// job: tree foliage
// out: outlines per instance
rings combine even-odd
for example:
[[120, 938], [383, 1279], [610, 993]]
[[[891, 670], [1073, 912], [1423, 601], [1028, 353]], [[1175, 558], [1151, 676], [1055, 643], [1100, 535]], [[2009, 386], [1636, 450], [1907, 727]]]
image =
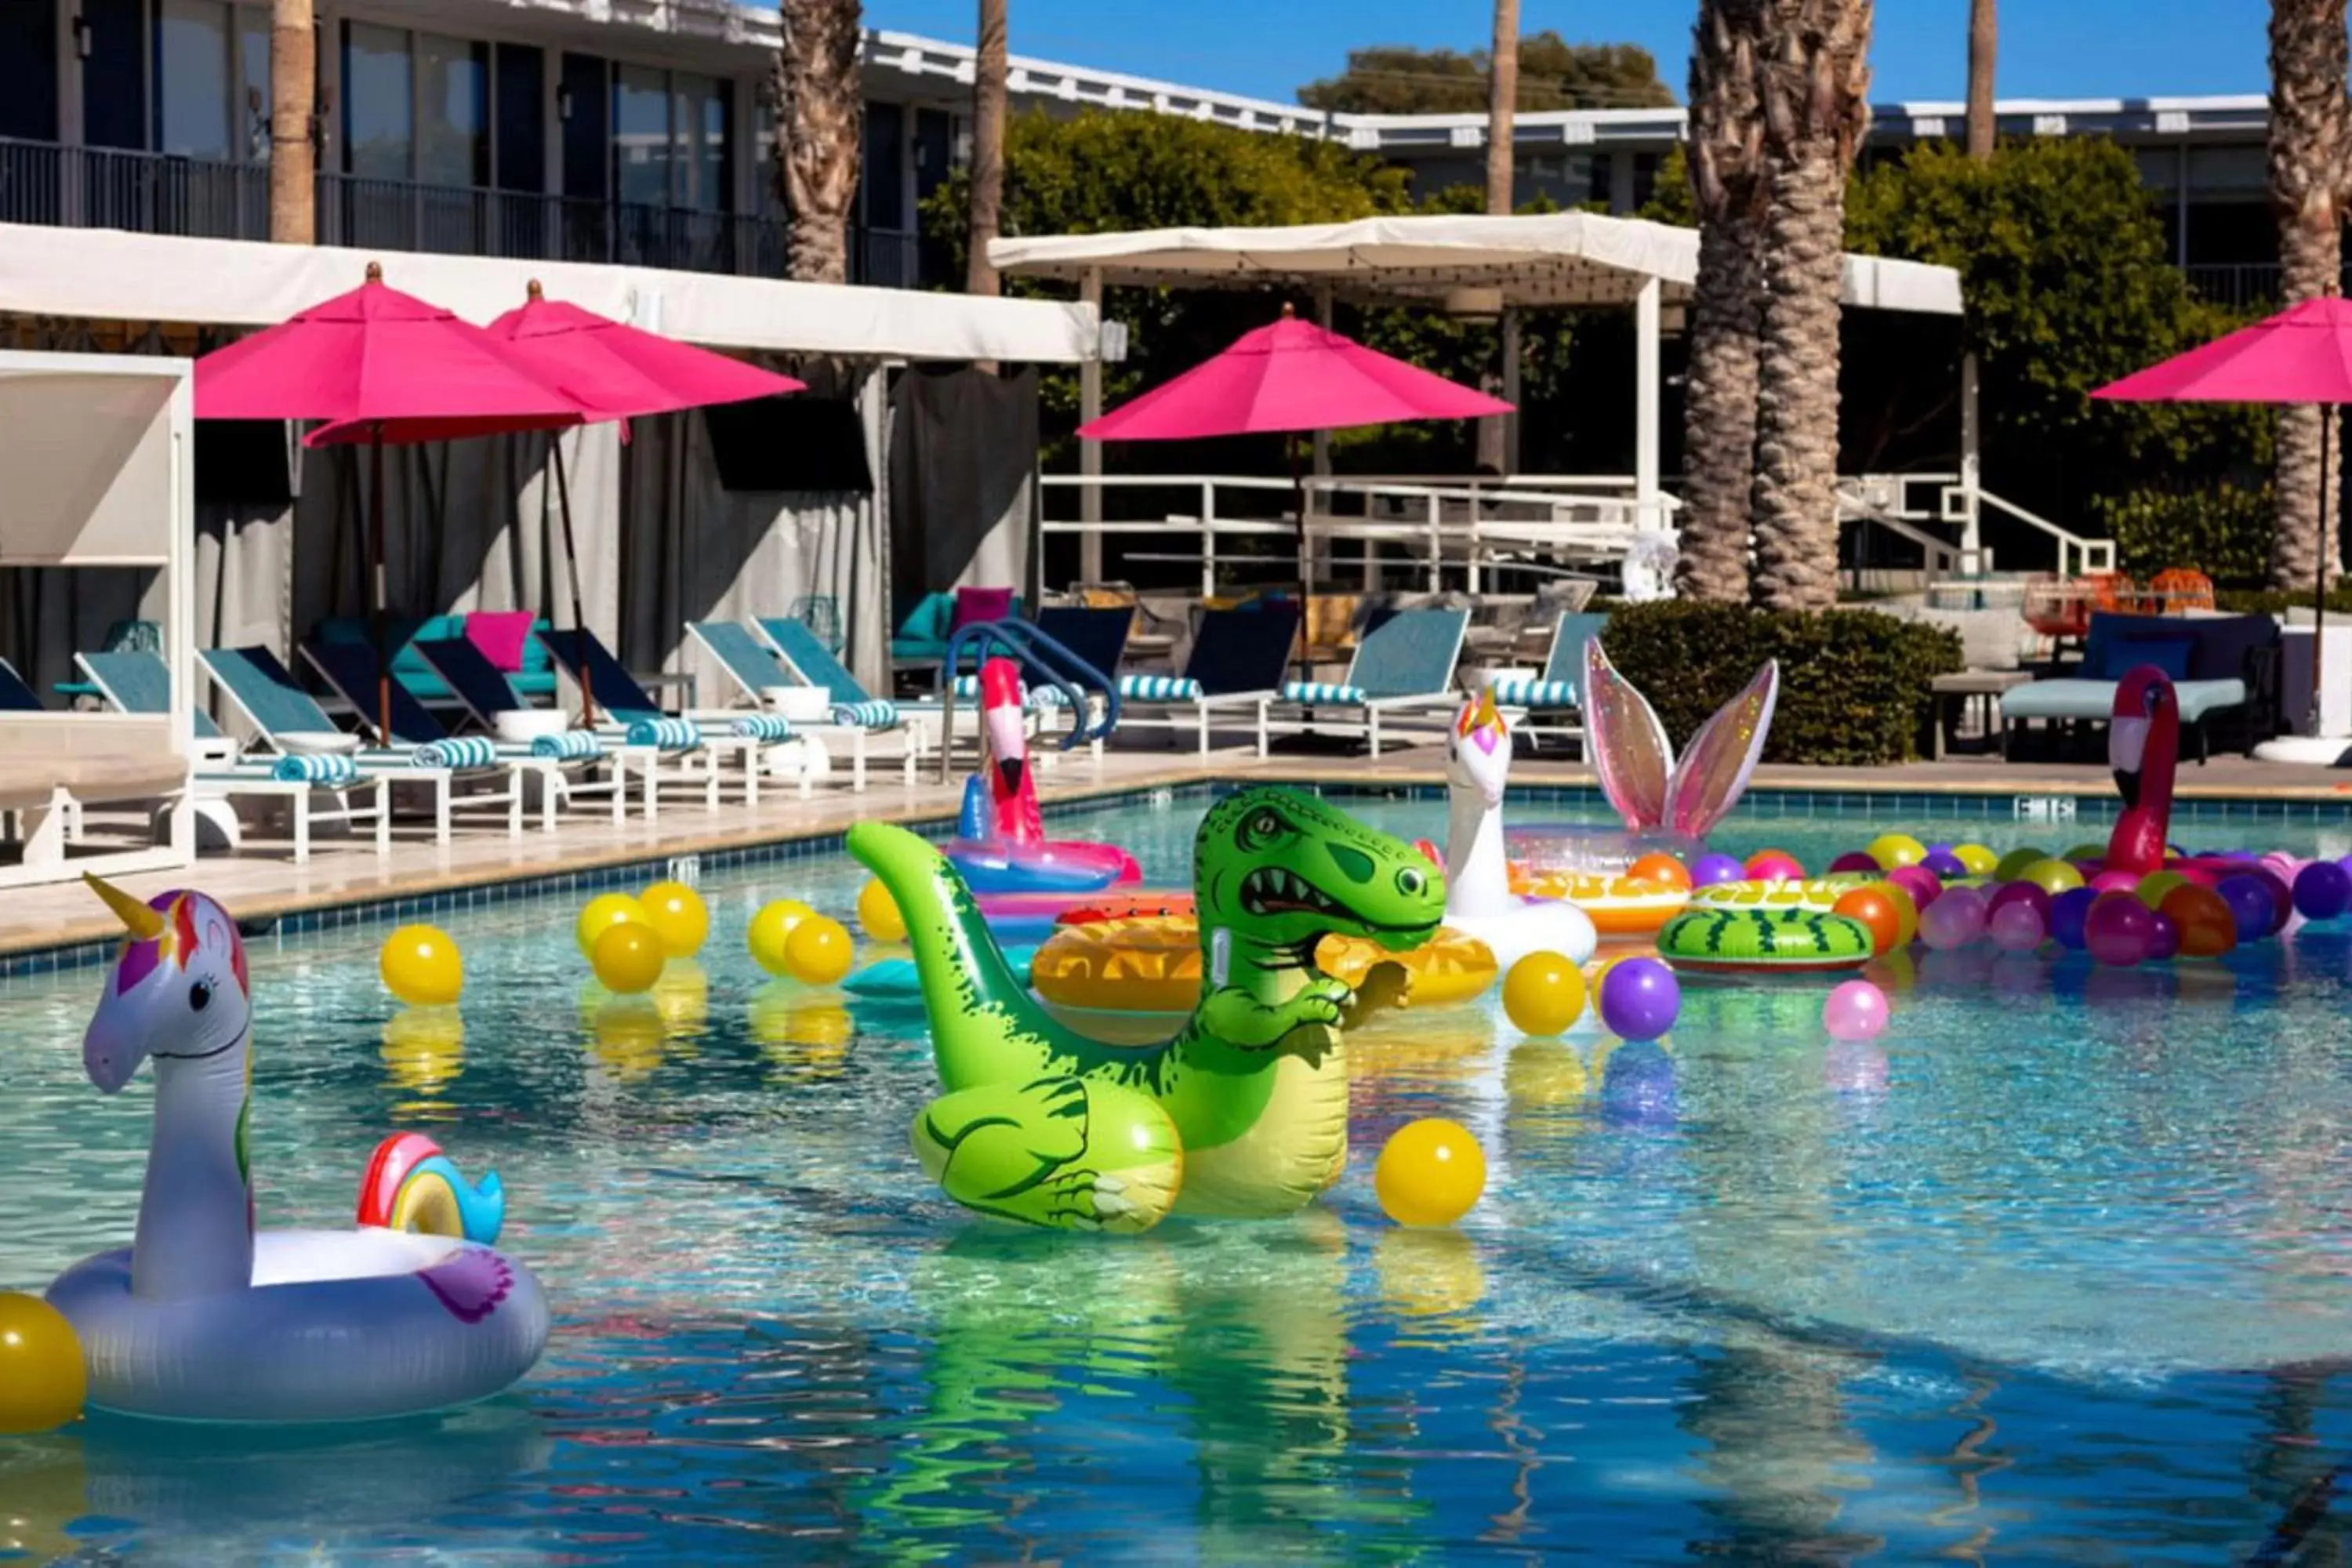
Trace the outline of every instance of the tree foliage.
[[[1328, 111], [1386, 114], [1482, 112], [1486, 108], [1486, 80], [1492, 56], [1489, 50], [1417, 49], [1396, 45], [1350, 50], [1344, 72], [1305, 86], [1297, 94], [1302, 105]], [[1664, 107], [1676, 101], [1670, 88], [1660, 79], [1654, 56], [1633, 45], [1569, 43], [1556, 31], [1548, 30], [1520, 38], [1516, 107], [1521, 112], [1584, 109]]]

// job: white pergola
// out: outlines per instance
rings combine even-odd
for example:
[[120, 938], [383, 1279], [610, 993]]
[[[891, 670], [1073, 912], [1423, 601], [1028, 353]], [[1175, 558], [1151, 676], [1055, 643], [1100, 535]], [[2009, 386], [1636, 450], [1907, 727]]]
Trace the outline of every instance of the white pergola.
[[[1426, 216], [1372, 218], [1340, 224], [1271, 227], [1185, 228], [997, 239], [989, 257], [1000, 272], [1076, 282], [1083, 302], [1099, 307], [1105, 286], [1288, 289], [1310, 296], [1327, 326], [1332, 303], [1419, 306], [1465, 316], [1500, 319], [1505, 340], [1505, 397], [1517, 401], [1517, 311], [1524, 309], [1633, 307], [1636, 322], [1635, 500], [1649, 507], [1660, 497], [1660, 343], [1666, 309], [1688, 303], [1697, 277], [1698, 232], [1643, 220], [1577, 212], [1529, 216]], [[1963, 311], [1959, 277], [1951, 268], [1850, 253], [1843, 260], [1843, 300], [1847, 306], [1957, 317]], [[1976, 480], [1973, 376], [1963, 376], [1963, 483], [1973, 491]], [[1082, 366], [1083, 417], [1102, 413], [1099, 363]], [[1100, 475], [1100, 447], [1081, 443], [1082, 472]], [[1327, 448], [1318, 438], [1317, 472], [1328, 473]], [[1088, 489], [1090, 518], [1100, 491]]]

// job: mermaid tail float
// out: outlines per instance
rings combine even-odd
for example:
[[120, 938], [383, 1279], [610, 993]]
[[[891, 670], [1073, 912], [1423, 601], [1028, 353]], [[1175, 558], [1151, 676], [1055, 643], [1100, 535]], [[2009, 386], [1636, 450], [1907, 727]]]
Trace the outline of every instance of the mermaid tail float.
[[380, 1145], [362, 1188], [360, 1213], [387, 1222], [346, 1231], [255, 1231], [249, 1163], [251, 1005], [247, 962], [233, 920], [215, 901], [196, 891], [165, 893], [150, 905], [91, 879], [129, 934], [84, 1039], [85, 1071], [102, 1093], [121, 1090], [143, 1061], [152, 1061], [157, 1090], [146, 1178], [133, 1246], [89, 1258], [56, 1279], [47, 1297], [75, 1326], [87, 1361], [91, 1405], [124, 1413], [196, 1421], [287, 1422], [367, 1420], [478, 1401], [508, 1386], [535, 1364], [549, 1333], [548, 1308], [528, 1268], [488, 1246], [503, 1222], [504, 1193], [493, 1175], [471, 1186], [431, 1141], [409, 1134]]

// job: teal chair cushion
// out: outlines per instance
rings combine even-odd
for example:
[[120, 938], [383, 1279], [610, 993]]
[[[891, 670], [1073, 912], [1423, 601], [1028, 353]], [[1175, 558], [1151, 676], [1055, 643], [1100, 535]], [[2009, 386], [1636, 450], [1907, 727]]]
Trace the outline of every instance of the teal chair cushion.
[[[2006, 721], [2040, 720], [2105, 721], [2111, 716], [2117, 686], [2116, 681], [2065, 679], [2037, 681], [2010, 690], [2001, 697], [2001, 712]], [[2248, 699], [2247, 688], [2241, 679], [2177, 681], [2174, 688], [2182, 721], [2195, 723], [2210, 713], [2242, 705]]]

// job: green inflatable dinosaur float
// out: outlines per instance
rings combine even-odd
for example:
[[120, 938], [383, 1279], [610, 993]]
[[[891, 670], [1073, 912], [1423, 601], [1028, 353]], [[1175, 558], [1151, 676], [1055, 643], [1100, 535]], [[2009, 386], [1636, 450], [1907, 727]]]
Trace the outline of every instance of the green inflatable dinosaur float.
[[982, 1214], [1049, 1227], [1144, 1231], [1178, 1205], [1199, 1215], [1271, 1216], [1294, 1212], [1330, 1185], [1345, 1163], [1349, 1089], [1341, 1031], [1364, 1011], [1396, 1001], [1394, 965], [1375, 968], [1382, 982], [1358, 992], [1315, 968], [1311, 954], [1323, 935], [1337, 931], [1403, 952], [1430, 939], [1444, 916], [1444, 877], [1417, 851], [1297, 792], [1261, 786], [1229, 796], [1205, 814], [1196, 841], [1195, 899], [1204, 946], [1202, 997], [1182, 1031], [1159, 1046], [1120, 1047], [1081, 1036], [1050, 1016], [1005, 963], [963, 882], [930, 844], [895, 826], [863, 822], [849, 829], [847, 847], [884, 882], [908, 926], [944, 1092], [919, 1118], [912, 1136], [919, 1157], [951, 1197]]

